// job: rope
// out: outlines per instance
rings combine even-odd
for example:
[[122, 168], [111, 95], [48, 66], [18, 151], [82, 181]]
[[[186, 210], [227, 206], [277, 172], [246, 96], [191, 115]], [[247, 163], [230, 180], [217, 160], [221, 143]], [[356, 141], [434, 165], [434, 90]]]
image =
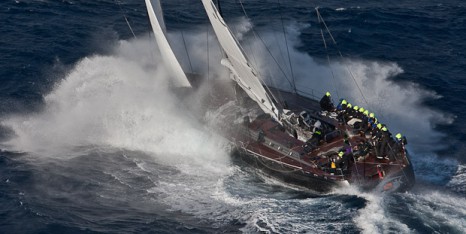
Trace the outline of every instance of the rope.
[[209, 81], [210, 75], [210, 59], [209, 42], [209, 28], [210, 30], [209, 24], [206, 24], [207, 29], [206, 32], [207, 32], [206, 35], [206, 44], [207, 60], [207, 78]]
[[193, 68], [190, 57], [186, 43], [184, 35], [183, 30], [181, 30], [181, 33], [183, 41], [184, 46], [188, 59], [188, 60], [190, 67], [191, 73], [193, 73]]
[[289, 49], [288, 42], [287, 40], [285, 28], [283, 22], [283, 17], [281, 9], [280, 0], [278, 0], [278, 5], [280, 16], [282, 27], [284, 37], [285, 41], [286, 51], [287, 49], [288, 60], [289, 62], [292, 79], [293, 86], [292, 86], [294, 93], [298, 92], [296, 90], [295, 78], [294, 76], [293, 67], [291, 61]]
[[133, 35], [133, 36], [136, 40], [137, 38], [130, 24], [122, 7], [119, 1], [118, 0], [114, 0], [114, 2], [118, 5], [120, 10], [123, 15], [126, 22], [130, 30]]
[[[388, 142], [387, 143], [387, 144], [390, 150], [390, 153], [393, 153], [394, 155], [395, 160], [399, 163], [400, 159], [399, 161], [396, 153], [394, 153], [394, 149], [392, 148]], [[400, 171], [402, 171], [405, 178], [408, 179], [408, 177], [403, 169]], [[405, 149], [404, 152], [406, 153]], [[405, 164], [400, 164], [403, 165]], [[392, 165], [394, 165], [393, 163]]]
[[[265, 164], [263, 160], [264, 160], [262, 156], [258, 156], [260, 157], [256, 157], [258, 162], [260, 162], [262, 165], [270, 170], [276, 171], [282, 173], [292, 173], [297, 171], [301, 171], [304, 169], [300, 168], [302, 169], [295, 168], [297, 169], [285, 170], [280, 170], [273, 168], [272, 168]], [[280, 165], [283, 167], [283, 164]], [[269, 160], [270, 162], [270, 159], [266, 159]]]
[[[186, 42], [184, 34], [184, 31], [181, 29], [180, 31], [183, 42], [184, 49], [186, 53], [188, 60], [189, 65], [191, 73], [194, 73], [193, 68], [190, 57]], [[183, 23], [181, 22], [179, 17], [176, 17], [176, 21], [180, 24]], [[181, 4], [179, 0], [178, 2], [180, 4]]]
[[392, 164], [386, 163], [378, 163], [364, 162], [360, 163], [362, 162], [355, 162], [359, 164], [375, 165], [382, 165], [397, 166], [401, 166], [405, 164], [401, 164], [393, 163]]
[[[271, 52], [269, 48], [264, 41], [253, 28], [252, 31], [254, 36], [258, 39], [259, 39], [266, 49], [274, 61], [277, 65], [279, 69], [284, 76], [285, 78], [288, 82], [291, 88], [292, 87], [293, 89], [293, 85], [292, 83], [284, 71], [284, 70], [280, 65], [276, 59]], [[243, 4], [242, 0], [239, 1], [239, 2], [246, 17], [249, 18], [248, 14], [247, 14]]]
[[[328, 49], [324, 34], [322, 28], [320, 30], [322, 39], [324, 44], [324, 47], [326, 52], [327, 62], [331, 72], [332, 76], [333, 85], [338, 97], [339, 99], [340, 97], [340, 96], [338, 92], [338, 89], [336, 84], [336, 80], [333, 69], [332, 68], [330, 61]], [[318, 21], [321, 25], [322, 24], [321, 17], [319, 17], [319, 12], [318, 15]], [[318, 10], [317, 11], [318, 13]]]
[[[326, 30], [333, 42], [333, 43], [337, 49], [338, 52], [340, 57], [343, 59], [345, 59], [344, 58], [332, 34], [324, 20], [321, 15], [317, 6], [316, 11], [317, 15], [319, 19], [324, 26]], [[368, 102], [362, 91], [362, 90], [359, 85], [355, 78], [355, 77], [348, 65], [346, 64], [345, 66], [348, 72], [352, 78], [358, 89], [366, 105], [368, 105]]]
[[[279, 69], [284, 76], [285, 78], [288, 82], [291, 88], [295, 87], [294, 86], [290, 80], [288, 78], [284, 70], [280, 65], [269, 49], [264, 41], [252, 27], [253, 36], [254, 35], [256, 39], [259, 39], [266, 49], [269, 54], [277, 65]], [[276, 103], [280, 105], [282, 109], [284, 108], [284, 104], [283, 102], [279, 102], [279, 100], [284, 100], [284, 99], [280, 92], [278, 92], [279, 99], [278, 97], [277, 99], [270, 89], [265, 83], [266, 82], [262, 82], [268, 92], [274, 101]], [[249, 18], [247, 13], [241, 0], [239, 2], [246, 17]], [[276, 87], [278, 87], [274, 82], [272, 78], [271, 80], [272, 84]], [[255, 62], [255, 57], [252, 48], [251, 51]], [[257, 71], [259, 74], [261, 77], [260, 71]], [[280, 116], [277, 117], [280, 118]], [[257, 66], [257, 61], [256, 63]]]
[[[277, 103], [281, 105], [283, 109], [283, 106], [274, 95], [269, 88], [265, 83], [266, 82], [261, 82], [262, 85], [266, 88], [268, 92], [267, 91], [266, 95], [271, 103]], [[236, 42], [237, 42], [237, 46], [238, 46], [245, 57], [246, 57], [246, 54], [244, 52], [244, 50], [241, 45], [236, 38], [232, 35]], [[258, 74], [257, 78], [262, 81], [260, 72], [255, 70]], [[258, 63], [255, 61], [254, 52], [253, 55], [253, 59], [255, 63], [256, 64]], [[217, 1], [217, 4], [219, 4], [219, 1]], [[243, 7], [243, 13], [244, 11], [245, 13], [244, 8]], [[280, 116], [277, 116], [277, 118], [280, 118]], [[247, 18], [246, 12], [245, 14]], [[252, 49], [251, 50], [252, 52]], [[252, 70], [252, 67], [251, 68]]]
[[[354, 166], [358, 175], [357, 178], [359, 184], [361, 184], [361, 179], [359, 175], [361, 175], [359, 172], [359, 170], [356, 164], [355, 166]], [[353, 155], [352, 157], [355, 164], [357, 161], [355, 157], [353, 153], [350, 153]], [[350, 145], [351, 149], [352, 148], [351, 146], [351, 142]], [[349, 166], [348, 164], [347, 167]]]
[[[283, 50], [284, 49], [280, 46], [278, 46], [278, 47], [280, 54], [280, 58], [282, 61], [286, 61]], [[279, 45], [279, 43], [280, 45], [279, 40], [276, 33], [273, 33], [274, 38], [275, 42], [275, 44]]]

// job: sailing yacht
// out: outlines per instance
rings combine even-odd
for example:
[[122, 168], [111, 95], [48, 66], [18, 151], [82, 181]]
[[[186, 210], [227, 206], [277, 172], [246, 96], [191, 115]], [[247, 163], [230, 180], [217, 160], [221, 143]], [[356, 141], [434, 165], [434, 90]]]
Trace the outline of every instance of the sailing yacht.
[[[379, 127], [369, 127], [368, 123], [361, 120], [370, 118], [346, 106], [342, 109], [322, 111], [318, 101], [305, 96], [266, 85], [258, 71], [251, 63], [220, 13], [216, 4], [211, 0], [201, 0], [224, 55], [220, 63], [228, 69], [236, 95], [235, 105], [231, 105], [231, 101], [220, 105], [216, 105], [220, 124], [218, 132], [231, 142], [234, 147], [239, 153], [235, 154], [243, 161], [273, 177], [288, 183], [321, 192], [328, 192], [337, 187], [355, 185], [365, 190], [372, 190], [385, 192], [404, 191], [412, 187], [415, 181], [412, 165], [403, 141], [396, 141]], [[167, 66], [175, 66], [181, 68], [169, 46], [163, 28], [158, 26], [163, 20], [161, 12], [153, 9], [150, 0], [145, 0], [159, 48], [166, 51], [162, 56], [167, 55]], [[161, 9], [159, 3], [156, 9]], [[181, 74], [178, 78], [184, 78]]]

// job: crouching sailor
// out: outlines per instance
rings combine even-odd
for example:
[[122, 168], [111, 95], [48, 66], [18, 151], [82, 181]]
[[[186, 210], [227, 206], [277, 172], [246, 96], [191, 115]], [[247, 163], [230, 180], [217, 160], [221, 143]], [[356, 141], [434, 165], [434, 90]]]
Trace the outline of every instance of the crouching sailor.
[[331, 97], [330, 92], [326, 92], [326, 93], [321, 99], [319, 103], [320, 103], [320, 106], [323, 111], [331, 112], [335, 111], [335, 107], [331, 99]]
[[350, 161], [350, 157], [352, 153], [345, 152], [341, 150], [342, 151], [339, 151], [338, 155], [339, 169], [340, 167], [343, 173], [344, 173], [348, 171]]
[[317, 148], [320, 142], [323, 138], [322, 131], [323, 130], [319, 128], [315, 128], [314, 130], [311, 138], [307, 140], [305, 144], [304, 145], [304, 149], [307, 153], [312, 151], [313, 149]]

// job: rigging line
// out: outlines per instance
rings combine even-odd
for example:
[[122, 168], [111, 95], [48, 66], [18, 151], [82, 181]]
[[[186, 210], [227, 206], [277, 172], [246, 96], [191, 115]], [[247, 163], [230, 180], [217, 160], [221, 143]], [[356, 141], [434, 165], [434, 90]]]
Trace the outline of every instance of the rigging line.
[[118, 0], [114, 0], [114, 2], [118, 5], [120, 10], [123, 15], [128, 26], [130, 30], [133, 35], [133, 36], [136, 40], [137, 38], [130, 24], [122, 7], [119, 1]]
[[257, 161], [258, 161], [265, 167], [270, 170], [271, 170], [282, 173], [292, 173], [297, 171], [301, 171], [304, 169], [300, 168], [296, 168], [291, 170], [281, 170], [273, 168], [267, 165], [266, 164], [266, 163], [263, 158], [262, 158], [259, 156], [256, 157]]
[[[354, 74], [350, 68], [348, 64], [345, 64], [345, 67], [347, 71], [350, 75], [357, 87], [366, 105], [369, 105], [369, 103], [366, 98], [359, 84], [356, 79]], [[344, 59], [344, 57], [341, 52], [341, 51], [338, 46], [338, 45], [331, 32], [327, 26], [323, 18], [318, 10], [318, 8], [316, 8], [317, 13], [321, 20], [322, 20], [324, 27], [325, 25], [326, 30], [330, 36], [339, 54], [340, 58]], [[379, 115], [384, 118], [384, 116], [381, 112]]]
[[[390, 153], [392, 153], [397, 163], [401, 163], [400, 162], [403, 163], [403, 160], [401, 160], [398, 159], [397, 154], [393, 148], [393, 146], [392, 148], [388, 142], [387, 143], [387, 144], [390, 150]], [[406, 173], [404, 169], [400, 170], [402, 171], [405, 178], [408, 179], [408, 175], [407, 177]], [[403, 149], [403, 151], [406, 155], [407, 153], [407, 151]], [[401, 165], [405, 165], [403, 164], [401, 164]]]
[[[327, 61], [329, 67], [332, 75], [332, 79], [334, 88], [338, 98], [340, 98], [340, 97], [337, 86], [336, 84], [337, 84], [333, 69], [332, 68], [330, 61], [329, 53], [327, 45], [323, 31], [321, 26], [321, 28], [320, 31], [326, 53]], [[319, 16], [318, 17], [318, 21], [322, 26], [322, 22]]]
[[[360, 183], [361, 185], [361, 180], [360, 175], [361, 175], [357, 166], [358, 165], [355, 166], [356, 172], [358, 174], [357, 179], [359, 184]], [[357, 162], [357, 160], [354, 155], [355, 154], [351, 154], [353, 155], [353, 161], [356, 162]]]
[[285, 41], [286, 50], [287, 50], [288, 59], [290, 67], [291, 74], [293, 86], [292, 88], [293, 88], [295, 94], [297, 93], [296, 89], [295, 78], [293, 68], [291, 61], [291, 59], [289, 49], [288, 42], [284, 25], [283, 20], [283, 16], [281, 8], [280, 0], [277, 0], [278, 4], [280, 16], [282, 27], [284, 37]]
[[[193, 68], [190, 57], [187, 46], [185, 38], [183, 29], [179, 30], [181, 31], [182, 41], [183, 39], [183, 44], [188, 60], [188, 61], [190, 68], [191, 73], [194, 73]], [[177, 16], [176, 18], [177, 22], [181, 24], [180, 20]]]
[[[254, 28], [251, 29], [255, 37], [260, 40], [274, 61], [277, 65], [277, 66], [288, 82], [291, 88], [292, 87], [293, 87], [292, 83], [289, 79], [284, 70], [280, 65], [277, 60], [273, 55], [268, 47], [265, 42], [256, 31], [255, 32]], [[249, 18], [244, 7], [242, 0], [239, 1], [239, 2], [246, 17]]]
[[[331, 32], [327, 26], [327, 25], [321, 15], [317, 7], [316, 9], [315, 7], [318, 16], [322, 22], [331, 38], [333, 42], [336, 47], [341, 58], [344, 59], [344, 58]], [[355, 77], [353, 73], [347, 64], [345, 64], [345, 66], [348, 72], [352, 78], [358, 89], [363, 99], [367, 106], [369, 104], [365, 96], [362, 91], [362, 90]]]
[[188, 60], [190, 67], [191, 73], [194, 73], [193, 68], [190, 57], [187, 46], [186, 41], [185, 39], [183, 30], [181, 30], [181, 33], [183, 41], [184, 46], [188, 59]]
[[[252, 51], [252, 45], [250, 44], [241, 45], [239, 42], [239, 40], [232, 34], [233, 37], [235, 37], [235, 41], [236, 41], [238, 46], [240, 47], [243, 54], [245, 54], [244, 51], [245, 51], [243, 47], [249, 47], [249, 50]], [[257, 68], [258, 61], [257, 63], [256, 57], [254, 53], [252, 53], [252, 61]], [[222, 16], [223, 17], [222, 13], [220, 11], [220, 0], [217, 0], [217, 3], [219, 12]], [[234, 30], [236, 34], [236, 35], [240, 35], [239, 30], [235, 29], [237, 28], [233, 28], [230, 30]], [[247, 60], [249, 64], [249, 59], [247, 58]], [[259, 74], [260, 76], [260, 73], [261, 72], [257, 71]], [[248, 63], [248, 67], [249, 65]]]
[[[356, 162], [356, 164], [361, 164], [365, 165], [363, 166], [368, 165], [381, 165], [396, 166], [404, 166], [404, 164], [393, 163], [389, 164], [391, 163], [382, 162], [384, 163], [378, 162], [365, 162], [363, 161], [362, 163], [360, 162]], [[364, 160], [366, 159], [362, 159]]]
[[209, 24], [206, 24], [206, 44], [207, 60], [207, 80], [211, 79], [210, 78], [210, 59], [209, 42]]
[[[285, 58], [283, 50], [283, 48], [279, 46], [278, 48], [280, 53], [280, 58], [282, 61], [286, 61]], [[279, 39], [277, 38], [277, 34], [275, 33], [273, 33], [275, 41], [276, 44], [279, 45]]]
[[[258, 37], [262, 43], [279, 68], [283, 75], [290, 85], [290, 87], [293, 87], [291, 81], [287, 78], [286, 74], [282, 68], [279, 64], [275, 57], [274, 57], [262, 38], [255, 32], [254, 28], [252, 28], [252, 30], [253, 34], [257, 40]], [[279, 98], [276, 98], [266, 83], [262, 81], [263, 84], [274, 101], [274, 102], [278, 104], [283, 108], [284, 108], [284, 102], [283, 104], [284, 99], [280, 92], [278, 92]], [[239, 2], [246, 17], [249, 18], [247, 14], [243, 5], [242, 0], [239, 1]], [[274, 79], [270, 79], [272, 83], [274, 83]], [[255, 58], [254, 53], [252, 53], [254, 60]], [[259, 74], [260, 76], [260, 71], [257, 71]], [[273, 85], [277, 86], [278, 85], [272, 84]], [[253, 52], [252, 48], [251, 51]]]
[[[283, 109], [283, 104], [278, 101], [280, 100], [284, 100], [280, 92], [278, 92], [279, 98], [276, 98], [269, 88], [265, 83], [266, 82], [260, 82], [265, 86], [266, 90], [271, 94], [269, 94], [272, 98], [272, 100], [276, 103], [280, 103], [280, 107], [281, 105]], [[253, 51], [252, 46], [251, 44], [248, 44], [249, 50], [252, 51], [252, 58], [254, 62], [256, 65], [257, 67], [258, 61], [257, 63], [256, 57]], [[259, 76], [263, 77], [260, 71], [257, 71], [258, 75], [259, 74], [258, 78], [260, 79], [258, 80], [262, 80]], [[269, 70], [267, 70], [269, 75], [271, 76]], [[272, 78], [271, 81], [271, 82], [274, 83]]]
[[[269, 103], [273, 105], [274, 103], [281, 104], [270, 90], [268, 86], [262, 81], [259, 71], [256, 71], [249, 63], [250, 61], [248, 60], [246, 55], [241, 45], [228, 27], [227, 28], [230, 32], [236, 44], [240, 50], [242, 55], [246, 58], [246, 65], [252, 70], [254, 75], [259, 81], [261, 85], [267, 89], [265, 93], [266, 98], [267, 98]], [[273, 113], [277, 112], [277, 114], [273, 116], [277, 117], [277, 121], [280, 117], [280, 115], [281, 109], [277, 109], [273, 108], [269, 109], [267, 106], [267, 109], [272, 110]], [[225, 51], [223, 51], [224, 57], [228, 59], [228, 56]], [[257, 95], [253, 93], [256, 97], [257, 99]], [[219, 1], [217, 1], [217, 4], [219, 4]], [[257, 100], [262, 102], [260, 99]], [[242, 88], [246, 88], [248, 87], [244, 87]], [[237, 84], [241, 85], [240, 83]]]
[[[258, 78], [260, 82], [265, 88], [267, 92], [266, 91], [266, 95], [271, 103], [275, 103], [280, 104], [280, 105], [283, 109], [283, 104], [277, 99], [271, 91], [269, 87], [266, 85], [264, 81], [263, 82], [261, 77], [262, 77], [261, 73], [252, 67], [249, 67], [255, 71], [253, 72], [258, 74], [257, 76], [255, 73], [256, 78]], [[232, 37], [234, 38], [237, 45], [240, 49], [242, 53], [246, 58], [248, 65], [249, 66], [250, 66], [249, 63], [250, 62], [246, 55], [242, 46], [239, 42], [237, 38], [232, 33]], [[252, 53], [252, 57], [253, 61], [256, 65], [258, 64], [256, 60], [255, 55], [256, 54]], [[218, 8], [220, 5], [220, 1], [218, 0], [217, 1]], [[282, 100], [283, 100], [283, 98], [279, 99]], [[252, 49], [249, 50], [253, 51]], [[276, 117], [280, 118], [279, 116]], [[237, 34], [239, 33], [237, 32], [236, 32]], [[244, 12], [244, 7], [243, 10]], [[224, 56], [227, 57], [229, 56]]]

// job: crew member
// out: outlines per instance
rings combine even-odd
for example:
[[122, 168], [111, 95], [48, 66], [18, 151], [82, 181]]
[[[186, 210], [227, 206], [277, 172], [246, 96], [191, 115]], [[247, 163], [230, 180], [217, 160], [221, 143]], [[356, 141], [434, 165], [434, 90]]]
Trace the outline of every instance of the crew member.
[[349, 154], [345, 153], [344, 151], [340, 151], [338, 154], [338, 158], [340, 162], [339, 163], [339, 167], [344, 171], [348, 169], [349, 163]]
[[305, 148], [310, 148], [311, 150], [315, 148], [319, 145], [319, 143], [322, 139], [323, 138], [322, 134], [322, 130], [319, 128], [315, 128], [311, 138], [310, 139], [306, 141]]
[[337, 110], [338, 114], [337, 119], [339, 122], [345, 122], [347, 109], [348, 102], [344, 99], [342, 99], [342, 100], [338, 106], [337, 105]]
[[369, 116], [368, 121], [371, 126], [370, 126], [372, 129], [376, 128], [377, 122], [377, 118], [376, 120], [375, 115], [374, 113], [370, 113]]
[[352, 115], [353, 113], [352, 117], [355, 118], [356, 118], [359, 110], [359, 106], [355, 105], [353, 108], [353, 112]]
[[330, 92], [326, 92], [326, 93], [322, 98], [320, 101], [320, 106], [323, 111], [327, 111], [330, 112], [335, 110], [335, 107], [331, 99], [331, 97]]
[[347, 105], [347, 101], [344, 99], [342, 99], [338, 105], [336, 109], [338, 110], [336, 111], [343, 111], [345, 110]]
[[345, 114], [343, 115], [345, 119], [345, 121], [349, 120], [352, 115], [353, 115], [352, 112], [353, 114], [353, 109], [352, 109], [353, 107], [351, 103], [348, 103], [345, 110]]
[[364, 157], [368, 154], [371, 149], [372, 146], [371, 145], [368, 141], [362, 141], [357, 145], [355, 147], [354, 151], [355, 156], [360, 157]]
[[369, 122], [369, 111], [366, 109], [363, 113], [362, 121], [362, 125], [360, 126], [362, 126], [361, 130], [364, 135], [371, 130], [371, 124]]
[[388, 146], [389, 141], [390, 137], [390, 134], [387, 129], [386, 126], [383, 126], [381, 130], [381, 137], [378, 144], [378, 149], [377, 158], [381, 159], [382, 158], [387, 158], [387, 152], [386, 152], [389, 147]]
[[322, 134], [322, 130], [319, 128], [315, 128], [312, 136], [313, 140], [315, 138], [317, 141], [317, 145], [320, 141], [320, 139], [321, 141], [323, 137]]
[[372, 139], [375, 140], [379, 140], [381, 137], [381, 133], [382, 125], [381, 123], [377, 123], [376, 125], [375, 123], [375, 127], [372, 130]]
[[335, 159], [336, 158], [332, 157], [328, 160], [330, 160], [330, 170], [329, 170], [332, 175], [334, 174], [336, 170], [336, 166]]
[[367, 126], [367, 121], [364, 120], [366, 119], [363, 113], [365, 112], [365, 109], [362, 107], [360, 107], [357, 111], [355, 115], [355, 118], [357, 118], [361, 120], [361, 122], [356, 122], [354, 125], [354, 129], [364, 131], [365, 129], [366, 124]]
[[362, 120], [364, 116], [364, 114], [363, 114], [365, 110], [363, 107], [359, 107], [358, 111], [357, 115], [356, 113], [357, 118]]
[[405, 136], [403, 136], [399, 133], [397, 133], [395, 137], [396, 137], [397, 141], [398, 142], [404, 145], [408, 144], [407, 143], [407, 140]]
[[394, 149], [396, 153], [401, 152], [402, 152], [402, 151], [407, 143], [406, 137], [401, 135], [402, 134], [398, 133], [395, 136], [396, 140], [395, 147], [394, 145]]

